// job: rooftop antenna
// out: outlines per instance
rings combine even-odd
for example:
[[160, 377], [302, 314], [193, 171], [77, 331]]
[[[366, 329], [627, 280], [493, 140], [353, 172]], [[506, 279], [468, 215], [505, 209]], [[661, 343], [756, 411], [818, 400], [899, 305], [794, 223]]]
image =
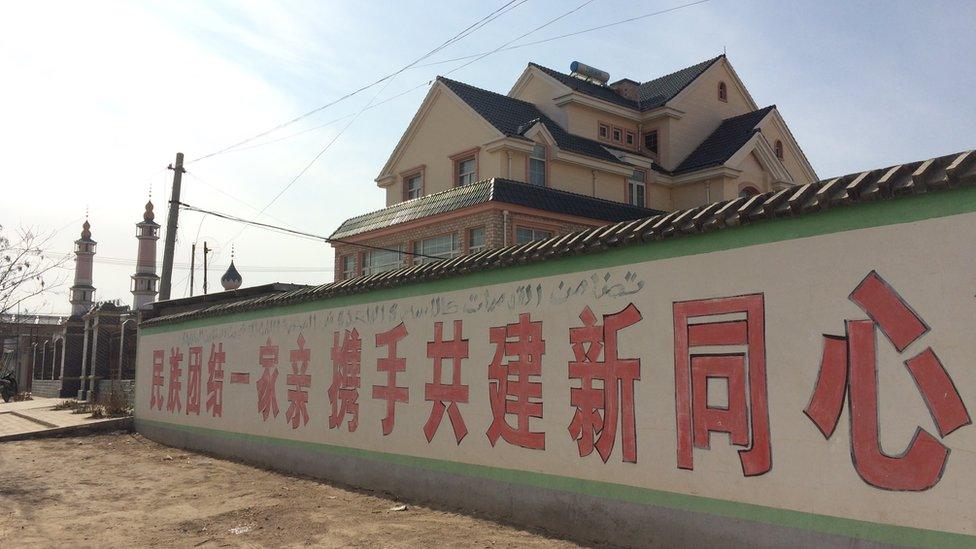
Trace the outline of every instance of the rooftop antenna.
[[723, 55], [726, 55], [726, 47], [727, 46], [723, 45]]

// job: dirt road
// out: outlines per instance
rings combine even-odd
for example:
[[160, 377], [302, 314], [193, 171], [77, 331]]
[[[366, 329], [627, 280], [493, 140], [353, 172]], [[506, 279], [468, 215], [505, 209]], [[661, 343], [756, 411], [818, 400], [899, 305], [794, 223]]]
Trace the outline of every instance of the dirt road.
[[0, 547], [92, 546], [105, 547], [161, 546], [202, 547], [320, 546], [329, 547], [575, 547], [570, 543], [489, 521], [413, 505], [398, 511], [403, 503], [380, 494], [352, 490], [305, 478], [293, 477], [203, 455], [161, 446], [132, 433], [0, 443]]

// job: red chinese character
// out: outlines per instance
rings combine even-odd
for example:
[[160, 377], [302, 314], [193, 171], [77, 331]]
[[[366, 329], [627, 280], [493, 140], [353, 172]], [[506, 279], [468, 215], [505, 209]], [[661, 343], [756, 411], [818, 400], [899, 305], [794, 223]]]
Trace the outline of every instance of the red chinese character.
[[179, 366], [183, 359], [183, 355], [180, 349], [172, 347], [169, 361], [170, 365], [169, 381], [167, 401], [167, 411], [177, 413], [181, 411], [181, 403], [180, 399], [182, 370]]
[[[900, 353], [930, 329], [889, 285], [873, 270], [848, 297], [868, 314], [871, 320], [846, 320], [846, 336], [824, 335], [824, 348], [816, 387], [805, 412], [827, 439], [833, 434], [843, 407], [845, 392], [848, 398], [853, 465], [859, 476], [870, 485], [887, 490], [918, 491], [929, 489], [941, 479], [950, 450], [927, 431], [918, 427], [907, 449], [896, 457], [882, 452], [879, 441], [878, 394], [876, 346], [877, 327]], [[927, 406], [942, 438], [972, 421], [950, 377], [931, 348], [926, 348], [904, 362]]]
[[[490, 342], [495, 345], [495, 353], [488, 368], [489, 396], [493, 419], [486, 434], [493, 447], [499, 437], [512, 444], [531, 449], [545, 449], [545, 433], [529, 431], [530, 418], [543, 418], [542, 387], [542, 357], [545, 352], [545, 342], [542, 338], [542, 322], [531, 322], [529, 313], [519, 314], [519, 323], [490, 328]], [[516, 428], [512, 427], [506, 420], [506, 414], [516, 415]], [[507, 356], [512, 358], [506, 362]]]
[[200, 409], [200, 394], [201, 378], [202, 356], [202, 347], [189, 347], [186, 411], [187, 416], [192, 413], [199, 415]]
[[[728, 432], [731, 445], [744, 447], [738, 451], [744, 476], [762, 475], [771, 469], [771, 451], [765, 366], [764, 299], [762, 293], [740, 296], [673, 303], [675, 343], [675, 385], [677, 428], [677, 467], [684, 469], [693, 469], [693, 448], [710, 449], [710, 432]], [[727, 406], [709, 405], [708, 380], [717, 378], [726, 381]], [[745, 350], [720, 350], [724, 346], [745, 346]], [[723, 314], [725, 318], [707, 318]]]
[[156, 408], [158, 410], [162, 410], [163, 404], [162, 388], [164, 384], [163, 371], [165, 360], [165, 354], [164, 350], [153, 350], [152, 375], [152, 379], [150, 405], [150, 409]]
[[300, 333], [297, 341], [298, 348], [290, 351], [291, 373], [286, 376], [286, 384], [291, 387], [288, 391], [289, 406], [286, 412], [286, 420], [290, 422], [293, 429], [297, 429], [301, 425], [307, 425], [309, 418], [307, 410], [308, 393], [305, 389], [309, 388], [311, 383], [311, 377], [307, 370], [310, 360], [310, 349], [305, 348], [304, 335]]
[[373, 385], [373, 399], [386, 400], [386, 416], [382, 419], [381, 424], [384, 436], [391, 433], [395, 425], [395, 406], [397, 402], [409, 403], [409, 387], [401, 387], [396, 385], [397, 372], [404, 372], [406, 367], [406, 359], [397, 356], [396, 344], [407, 336], [407, 330], [402, 321], [398, 326], [386, 332], [375, 334], [375, 343], [377, 347], [387, 346], [388, 355], [377, 359], [377, 371], [386, 372], [387, 376], [387, 385]]
[[264, 421], [270, 416], [277, 417], [279, 410], [276, 397], [276, 382], [278, 375], [277, 367], [279, 355], [278, 346], [273, 345], [269, 337], [265, 346], [259, 347], [259, 363], [262, 367], [262, 374], [256, 383], [258, 395], [258, 409]]
[[222, 343], [216, 344], [212, 343], [208, 363], [207, 399], [206, 406], [207, 411], [211, 413], [213, 417], [222, 417], [222, 394], [224, 374], [223, 366], [226, 360], [226, 355], [222, 348]]
[[[462, 320], [454, 320], [454, 340], [443, 341], [443, 322], [434, 322], [434, 340], [427, 343], [427, 356], [433, 359], [433, 382], [425, 384], [425, 400], [433, 402], [429, 418], [422, 429], [429, 443], [434, 437], [446, 409], [458, 445], [468, 432], [457, 403], [469, 403], [469, 387], [461, 383], [461, 368], [462, 360], [468, 357], [468, 339], [462, 339]], [[442, 363], [444, 359], [452, 359], [452, 384], [442, 384]]]
[[[619, 416], [622, 445], [622, 461], [633, 463], [637, 461], [636, 433], [634, 403], [634, 382], [640, 379], [640, 358], [618, 358], [618, 332], [640, 321], [643, 315], [632, 303], [617, 313], [603, 316], [603, 325], [597, 324], [597, 318], [587, 305], [579, 316], [584, 326], [570, 329], [570, 341], [575, 359], [568, 364], [569, 378], [580, 380], [580, 386], [570, 388], [571, 404], [577, 409], [568, 428], [571, 438], [577, 441], [580, 457], [586, 457], [595, 447], [604, 462], [608, 460], [614, 447]], [[594, 381], [601, 382], [594, 387]]]
[[347, 414], [351, 416], [347, 424], [348, 432], [354, 432], [358, 426], [358, 390], [361, 384], [360, 376], [361, 366], [361, 339], [356, 329], [345, 331], [340, 345], [340, 335], [338, 331], [334, 332], [334, 342], [331, 351], [331, 355], [333, 366], [333, 379], [328, 391], [328, 395], [332, 409], [329, 421], [329, 429], [339, 427]]

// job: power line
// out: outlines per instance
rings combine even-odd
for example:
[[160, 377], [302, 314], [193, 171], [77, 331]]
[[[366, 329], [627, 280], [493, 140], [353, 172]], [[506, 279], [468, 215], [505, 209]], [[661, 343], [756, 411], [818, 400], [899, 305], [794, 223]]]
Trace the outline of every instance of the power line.
[[[260, 211], [259, 215], [263, 213], [271, 206], [301, 178], [311, 167], [343, 134], [359, 117], [365, 110], [369, 108], [386, 87], [393, 81], [392, 76], [364, 107], [360, 109], [344, 127], [313, 157], [311, 161], [278, 192]], [[563, 13], [503, 44], [499, 47], [453, 69], [446, 74], [450, 74], [470, 65], [486, 57], [512, 43], [538, 31], [578, 11], [596, 0], [587, 0], [574, 8]], [[393, 76], [397, 75], [445, 46], [443, 45], [422, 57], [398, 71]], [[235, 240], [248, 228], [244, 226], [231, 241]], [[450, 39], [445, 45], [451, 43]]]
[[[583, 34], [616, 26], [664, 14], [709, 2], [711, 0], [697, 0], [697, 1], [637, 16], [624, 19], [610, 23], [580, 30], [535, 41], [505, 47], [496, 51], [508, 51], [528, 47]], [[484, 52], [459, 57], [417, 65], [415, 68], [421, 68], [439, 65], [478, 57], [485, 54]]]
[[422, 56], [394, 72], [344, 95], [332, 101], [260, 133], [219, 150], [191, 160], [187, 163], [191, 163], [227, 152], [261, 137], [265, 136], [354, 96], [368, 89], [391, 79], [425, 59], [440, 51], [446, 47], [463, 39], [499, 17], [525, 3], [528, 0], [510, 0], [496, 10], [464, 29]]
[[[257, 148], [287, 140], [331, 125], [341, 121], [356, 116], [356, 113], [350, 113], [343, 116], [313, 127], [274, 139], [245, 147], [241, 147], [226, 151], [225, 154], [240, 152]], [[428, 81], [398, 93], [383, 100], [372, 104], [363, 110], [371, 110], [431, 84], [433, 80]]]
[[[393, 252], [400, 254], [408, 254], [403, 250], [376, 246], [323, 236], [312, 233], [277, 226], [246, 219], [231, 215], [200, 208], [181, 202], [178, 202], [181, 208], [188, 211], [193, 211], [210, 215], [232, 221], [283, 233], [291, 234], [297, 236], [309, 239], [322, 241], [328, 243], [339, 243], [373, 250]], [[413, 252], [409, 252], [410, 256], [421, 257], [438, 260], [443, 260], [448, 258]]]
[[472, 60], [450, 70], [445, 74], [451, 74], [476, 62], [492, 54], [502, 50], [505, 47], [558, 21], [578, 11], [596, 0], [586, 0], [586, 1], [572, 9], [557, 16], [525, 33], [514, 39], [507, 42], [495, 49], [484, 53]]

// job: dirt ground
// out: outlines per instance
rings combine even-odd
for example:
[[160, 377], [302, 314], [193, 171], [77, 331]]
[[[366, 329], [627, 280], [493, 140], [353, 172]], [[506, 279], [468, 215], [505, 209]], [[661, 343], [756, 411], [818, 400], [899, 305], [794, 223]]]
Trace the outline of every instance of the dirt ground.
[[0, 443], [0, 547], [77, 546], [120, 547], [160, 546], [203, 547], [323, 546], [329, 547], [576, 547], [571, 543], [491, 521], [410, 504], [401, 511], [403, 503], [382, 494], [349, 489], [306, 478], [295, 477], [156, 444], [136, 434], [118, 433], [103, 435]]

